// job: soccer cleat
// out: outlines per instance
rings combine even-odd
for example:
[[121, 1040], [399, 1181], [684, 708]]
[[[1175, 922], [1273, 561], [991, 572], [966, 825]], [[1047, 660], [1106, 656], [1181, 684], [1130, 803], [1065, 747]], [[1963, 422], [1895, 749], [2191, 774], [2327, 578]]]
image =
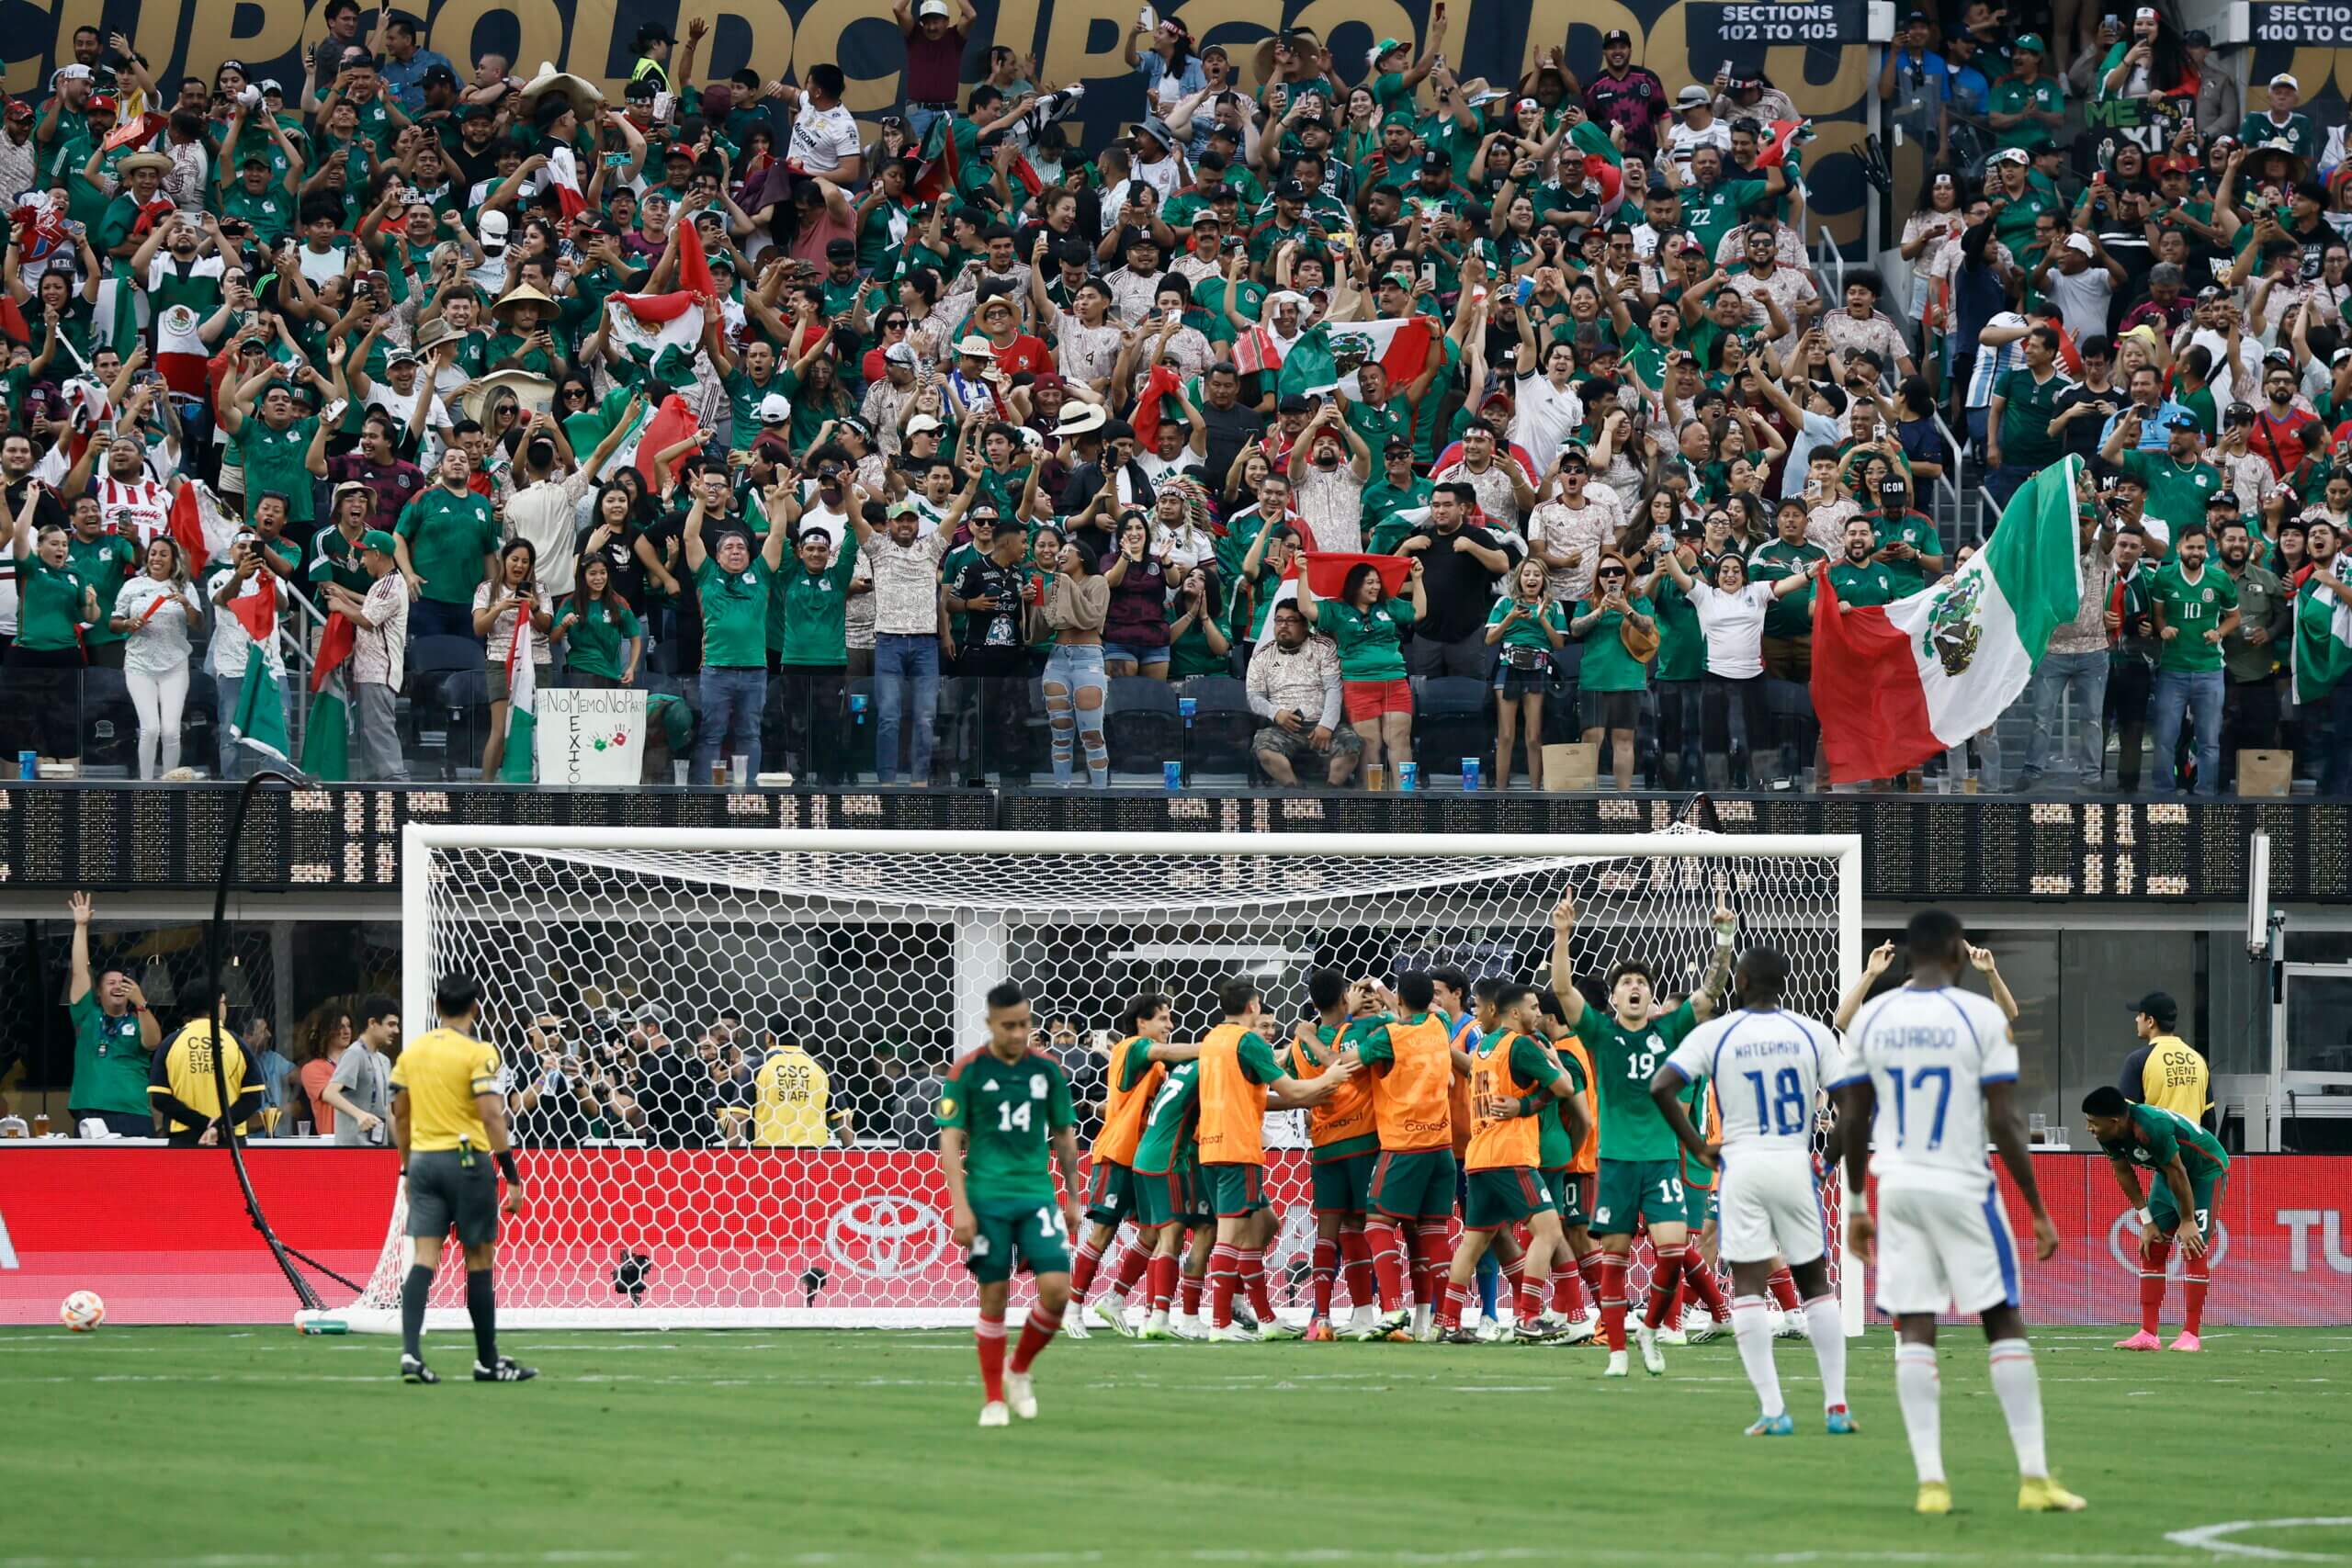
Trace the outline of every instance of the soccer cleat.
[[1801, 1311], [1781, 1313], [1774, 1335], [1779, 1338], [1800, 1340], [1809, 1340], [1809, 1328], [1804, 1314]]
[[1550, 1324], [1539, 1319], [1529, 1323], [1514, 1325], [1510, 1336], [1516, 1342], [1525, 1344], [1548, 1344], [1556, 1341], [1565, 1331], [1565, 1326]]
[[2129, 1351], [2156, 1351], [2164, 1348], [2162, 1340], [2154, 1334], [2143, 1328], [2129, 1337], [2115, 1343], [2114, 1348]]
[[1943, 1482], [1924, 1482], [1919, 1484], [1915, 1503], [1915, 1513], [1935, 1516], [1949, 1515], [1952, 1509], [1952, 1497], [1948, 1484]]
[[1303, 1337], [1306, 1342], [1319, 1343], [1334, 1342], [1337, 1337], [1328, 1319], [1317, 1318], [1309, 1325]]
[[1069, 1338], [1082, 1340], [1091, 1337], [1083, 1322], [1086, 1307], [1081, 1303], [1077, 1311], [1066, 1312], [1061, 1329], [1062, 1336]]
[[1826, 1425], [1827, 1433], [1831, 1435], [1858, 1435], [1859, 1427], [1848, 1408], [1842, 1404], [1828, 1409], [1826, 1413]]
[[1598, 1326], [1597, 1320], [1589, 1317], [1567, 1319], [1562, 1325], [1557, 1343], [1572, 1346], [1594, 1341]]
[[1727, 1327], [1726, 1324], [1709, 1317], [1701, 1317], [1684, 1329], [1688, 1343], [1694, 1346], [1705, 1343], [1718, 1337]]
[[1373, 1325], [1368, 1337], [1391, 1342], [1408, 1342], [1411, 1314], [1408, 1311], [1400, 1309], [1383, 1315]]
[[1167, 1314], [1163, 1313], [1153, 1313], [1137, 1335], [1140, 1339], [1150, 1341], [1170, 1341], [1178, 1337], [1171, 1326]]
[[438, 1384], [442, 1380], [422, 1359], [403, 1354], [400, 1362], [400, 1377], [404, 1383], [424, 1385]]
[[533, 1380], [537, 1374], [536, 1369], [520, 1365], [510, 1357], [501, 1356], [493, 1366], [486, 1367], [478, 1360], [472, 1365], [473, 1381], [479, 1382], [516, 1382]]
[[1457, 1325], [1436, 1332], [1436, 1342], [1455, 1345], [1476, 1345], [1482, 1342], [1478, 1331], [1469, 1326]]
[[1170, 1337], [1181, 1341], [1199, 1343], [1206, 1341], [1209, 1337], [1208, 1332], [1202, 1325], [1196, 1315], [1176, 1317], [1170, 1325]]
[[1745, 1435], [1750, 1437], [1782, 1437], [1794, 1435], [1793, 1417], [1785, 1411], [1776, 1416], [1762, 1416], [1747, 1429]]
[[1234, 1343], [1255, 1342], [1258, 1337], [1254, 1331], [1245, 1329], [1238, 1322], [1223, 1325], [1211, 1327], [1205, 1337], [1209, 1343]]
[[1237, 1297], [1232, 1307], [1234, 1324], [1253, 1331], [1261, 1325], [1253, 1309], [1246, 1302]]
[[1305, 1337], [1305, 1329], [1275, 1320], [1269, 1320], [1259, 1326], [1255, 1337], [1262, 1342], [1273, 1342], [1297, 1340]]
[[984, 1404], [979, 1416], [978, 1425], [982, 1427], [1009, 1427], [1011, 1417], [1007, 1404], [1001, 1400], [989, 1402]]
[[1023, 1419], [1035, 1419], [1038, 1412], [1031, 1374], [1008, 1371], [1003, 1375], [1004, 1402], [1014, 1415]]
[[2201, 1352], [2201, 1339], [2196, 1334], [2184, 1330], [2176, 1338], [2167, 1348], [2174, 1351], [2193, 1352]]
[[1692, 1342], [1679, 1325], [1648, 1331], [1654, 1334], [1658, 1344], [1678, 1348], [1685, 1347]]
[[1124, 1299], [1114, 1297], [1108, 1300], [1098, 1299], [1089, 1303], [1090, 1310], [1102, 1324], [1121, 1337], [1135, 1337], [1135, 1332], [1129, 1325]]
[[1380, 1315], [1376, 1305], [1370, 1303], [1360, 1303], [1352, 1308], [1349, 1326], [1342, 1333], [1351, 1337], [1371, 1337]]
[[1411, 1308], [1410, 1331], [1412, 1338], [1426, 1342], [1433, 1337], [1432, 1331], [1434, 1325], [1434, 1306], [1425, 1303]]
[[2087, 1506], [2086, 1500], [2068, 1491], [2049, 1477], [2025, 1477], [2020, 1480], [2018, 1506], [2019, 1511], [2071, 1513], [2084, 1511]]
[[1629, 1364], [1627, 1353], [1621, 1350], [1611, 1350], [1602, 1376], [1613, 1378], [1624, 1378], [1629, 1376]]
[[1662, 1375], [1666, 1365], [1664, 1358], [1658, 1347], [1659, 1337], [1658, 1332], [1644, 1325], [1636, 1329], [1636, 1341], [1645, 1372], [1654, 1377]]

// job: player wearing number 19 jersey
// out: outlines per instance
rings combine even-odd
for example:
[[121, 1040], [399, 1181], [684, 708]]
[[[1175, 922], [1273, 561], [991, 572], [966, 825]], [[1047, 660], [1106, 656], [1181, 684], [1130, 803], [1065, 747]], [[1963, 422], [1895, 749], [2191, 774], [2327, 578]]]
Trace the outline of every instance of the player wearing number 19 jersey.
[[1918, 1478], [1917, 1512], [1943, 1515], [1952, 1506], [1942, 1462], [1936, 1337], [1938, 1314], [1948, 1309], [1980, 1315], [1989, 1345], [1990, 1380], [2008, 1427], [2021, 1476], [2018, 1505], [2023, 1511], [2079, 1511], [2086, 1504], [2049, 1477], [2038, 1376], [2020, 1313], [2018, 1260], [1996, 1180], [1984, 1152], [1989, 1136], [2031, 1213], [2039, 1258], [2054, 1256], [2060, 1240], [2042, 1202], [2013, 1093], [2019, 1065], [2006, 1013], [1994, 1001], [1956, 988], [1967, 955], [1959, 920], [1941, 910], [1914, 916], [1906, 931], [1911, 982], [1865, 1002], [1852, 1022], [1843, 1067], [1831, 1087], [1838, 1097], [1848, 1190], [1861, 1194], [1874, 1171], [1876, 1213], [1858, 1203], [1849, 1221], [1849, 1255], [1863, 1265], [1872, 1262], [1882, 1227], [1885, 1242], [1878, 1264], [1878, 1304], [1898, 1323], [1895, 1383]]
[[1611, 1012], [1603, 1014], [1586, 1005], [1573, 983], [1570, 949], [1575, 919], [1574, 903], [1565, 897], [1554, 911], [1554, 986], [1571, 1028], [1591, 1055], [1599, 1097], [1599, 1181], [1589, 1228], [1604, 1248], [1601, 1274], [1602, 1326], [1611, 1355], [1605, 1376], [1627, 1376], [1625, 1279], [1633, 1234], [1645, 1225], [1658, 1261], [1644, 1325], [1637, 1331], [1645, 1369], [1655, 1377], [1665, 1371], [1655, 1336], [1683, 1281], [1720, 1319], [1725, 1307], [1713, 1274], [1696, 1262], [1687, 1244], [1686, 1195], [1679, 1176], [1679, 1143], [1648, 1092], [1657, 1067], [1688, 1032], [1715, 1012], [1727, 979], [1733, 916], [1725, 908], [1716, 910], [1717, 951], [1697, 993], [1671, 1010], [1657, 1011], [1653, 970], [1640, 960], [1620, 960], [1607, 974]]
[[[989, 1044], [960, 1058], [948, 1072], [936, 1113], [942, 1174], [950, 1197], [954, 1240], [967, 1249], [967, 1265], [979, 1286], [979, 1317], [976, 1336], [986, 1395], [979, 1426], [1006, 1427], [1011, 1414], [1033, 1419], [1037, 1413], [1029, 1368], [1059, 1327], [1069, 1290], [1068, 1238], [1078, 1221], [1079, 1162], [1069, 1082], [1054, 1058], [1030, 1048], [1032, 1008], [1019, 984], [1007, 981], [987, 993]], [[1034, 1275], [1037, 1295], [1008, 1368], [1005, 1359], [1005, 1324], [1011, 1276], [1017, 1266]], [[1058, 1196], [1048, 1162], [1048, 1146], [1061, 1171], [1064, 1190]]]
[[[1793, 1432], [1772, 1359], [1773, 1316], [1764, 1295], [1778, 1256], [1785, 1257], [1803, 1293], [1823, 1386], [1827, 1429], [1835, 1435], [1853, 1432], [1844, 1391], [1846, 1346], [1837, 1300], [1828, 1286], [1822, 1211], [1812, 1165], [1811, 1134], [1815, 1103], [1824, 1083], [1840, 1077], [1840, 1049], [1827, 1026], [1779, 1007], [1788, 979], [1788, 961], [1773, 948], [1758, 947], [1745, 953], [1736, 971], [1741, 1008], [1690, 1032], [1653, 1076], [1651, 1095], [1694, 1163], [1718, 1167], [1720, 1251], [1732, 1267], [1736, 1292], [1732, 1315], [1737, 1348], [1762, 1408], [1749, 1436], [1783, 1436]], [[1720, 1153], [1692, 1122], [1685, 1104], [1687, 1086], [1712, 1081], [1720, 1117]]]

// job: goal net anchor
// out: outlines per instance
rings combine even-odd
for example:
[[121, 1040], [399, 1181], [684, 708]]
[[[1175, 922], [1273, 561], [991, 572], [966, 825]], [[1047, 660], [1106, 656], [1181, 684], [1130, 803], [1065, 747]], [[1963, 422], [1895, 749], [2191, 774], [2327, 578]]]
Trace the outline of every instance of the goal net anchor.
[[[1451, 964], [1476, 978], [1549, 981], [1552, 908], [1567, 893], [1577, 902], [1573, 969], [1590, 1000], [1609, 963], [1634, 955], [1658, 964], [1663, 996], [1687, 995], [1713, 953], [1709, 915], [1720, 897], [1740, 917], [1739, 944], [1770, 942], [1791, 959], [1790, 1007], [1826, 1019], [1861, 965], [1860, 837], [1722, 834], [1680, 828], [1642, 835], [1147, 835], [539, 828], [409, 824], [402, 860], [403, 1019], [429, 1023], [435, 976], [464, 971], [486, 987], [481, 1031], [507, 1062], [527, 1185], [526, 1213], [503, 1226], [497, 1268], [501, 1325], [518, 1327], [948, 1326], [973, 1321], [971, 1289], [950, 1237], [930, 1126], [938, 1075], [980, 1041], [981, 997], [1007, 977], [1025, 986], [1040, 1022], [1073, 1020], [1077, 1039], [1045, 1043], [1078, 1067], [1083, 1148], [1100, 1084], [1080, 1059], [1131, 995], [1157, 990], [1173, 1000], [1178, 1040], [1212, 1026], [1215, 983], [1237, 973], [1261, 985], [1278, 1046], [1303, 1015], [1308, 973], [1326, 966], [1379, 977]], [[411, 1253], [396, 1194], [384, 1247], [365, 1289], [347, 1305], [300, 1314], [311, 1332], [393, 1332]], [[1300, 1112], [1269, 1116], [1267, 1194], [1286, 1223], [1307, 1213], [1308, 1169]], [[800, 1117], [746, 1103], [763, 1060], [797, 1080]], [[461, 1268], [451, 1261], [431, 1297], [428, 1327], [463, 1325]], [[1860, 1270], [1840, 1270], [1834, 1213], [1831, 1256], [1849, 1334], [1864, 1320]], [[1276, 1278], [1312, 1240], [1312, 1223], [1287, 1223], [1267, 1264]], [[766, 1055], [781, 1030], [808, 1053]], [[541, 1019], [563, 1025], [560, 1042], [537, 1035]]]

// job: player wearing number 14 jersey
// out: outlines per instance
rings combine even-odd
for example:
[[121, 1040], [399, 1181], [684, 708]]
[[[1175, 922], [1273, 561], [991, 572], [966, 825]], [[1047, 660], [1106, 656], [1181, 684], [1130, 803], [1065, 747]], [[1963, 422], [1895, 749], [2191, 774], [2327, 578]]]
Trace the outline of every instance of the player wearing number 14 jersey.
[[1645, 1225], [1658, 1261], [1645, 1322], [1636, 1331], [1645, 1368], [1654, 1377], [1665, 1370], [1656, 1336], [1683, 1281], [1719, 1320], [1725, 1314], [1720, 1287], [1689, 1246], [1685, 1191], [1678, 1170], [1680, 1144], [1649, 1093], [1658, 1066], [1690, 1032], [1716, 1012], [1728, 977], [1733, 917], [1725, 908], [1715, 911], [1716, 953], [1697, 993], [1672, 1009], [1657, 1009], [1653, 969], [1640, 960], [1620, 960], [1607, 974], [1611, 1012], [1603, 1014], [1586, 1005], [1572, 981], [1570, 949], [1575, 919], [1574, 901], [1565, 897], [1554, 911], [1554, 986], [1573, 1032], [1591, 1055], [1599, 1097], [1599, 1176], [1589, 1230], [1602, 1246], [1601, 1325], [1611, 1355], [1604, 1376], [1627, 1376], [1625, 1279], [1634, 1232]]
[[[1019, 984], [1007, 982], [987, 992], [989, 1045], [962, 1057], [949, 1070], [936, 1113], [942, 1173], [950, 1197], [954, 1241], [967, 1249], [967, 1265], [978, 1284], [979, 1315], [976, 1337], [986, 1396], [978, 1425], [1003, 1427], [1012, 1415], [1033, 1419], [1037, 1413], [1029, 1368], [1058, 1329], [1069, 1293], [1069, 1236], [1078, 1224], [1079, 1159], [1069, 1083], [1056, 1060], [1029, 1047], [1033, 1010]], [[1008, 1368], [1004, 1356], [1011, 1276], [1017, 1266], [1034, 1275], [1037, 1295]], [[1060, 1168], [1064, 1190], [1057, 1195], [1048, 1159], [1048, 1146]]]
[[[1702, 1165], [1719, 1168], [1719, 1250], [1732, 1268], [1735, 1290], [1732, 1315], [1738, 1352], [1762, 1407], [1750, 1436], [1786, 1436], [1793, 1432], [1773, 1363], [1773, 1323], [1765, 1294], [1777, 1256], [1785, 1257], [1801, 1292], [1824, 1389], [1826, 1428], [1834, 1435], [1855, 1431], [1844, 1397], [1846, 1347], [1837, 1297], [1829, 1290], [1823, 1219], [1810, 1149], [1815, 1104], [1824, 1084], [1839, 1077], [1839, 1045], [1826, 1024], [1780, 1008], [1790, 968], [1783, 954], [1762, 946], [1743, 954], [1736, 974], [1741, 1008], [1693, 1030], [1654, 1074], [1651, 1096], [1686, 1149]], [[1683, 1098], [1688, 1085], [1712, 1080], [1721, 1120], [1719, 1153], [1692, 1122]]]

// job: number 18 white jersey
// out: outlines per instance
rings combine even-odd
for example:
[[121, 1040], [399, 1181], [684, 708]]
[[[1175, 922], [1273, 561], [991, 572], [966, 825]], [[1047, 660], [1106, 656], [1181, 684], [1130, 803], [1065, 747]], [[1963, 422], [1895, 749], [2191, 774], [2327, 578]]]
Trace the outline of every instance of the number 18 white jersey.
[[1848, 1035], [1847, 1067], [1834, 1087], [1869, 1077], [1875, 1093], [1871, 1168], [1883, 1186], [1931, 1189], [1980, 1198], [1994, 1181], [1986, 1154], [1984, 1086], [2018, 1079], [2018, 1058], [2005, 1013], [1992, 1000], [1952, 987], [1924, 988], [1907, 986], [1865, 1003]]
[[1842, 1054], [1833, 1031], [1817, 1021], [1787, 1010], [1741, 1009], [1698, 1027], [1679, 1043], [1667, 1061], [1689, 1082], [1703, 1076], [1713, 1081], [1721, 1118], [1721, 1141], [1724, 1145], [1808, 1149], [1818, 1091], [1841, 1076]]

